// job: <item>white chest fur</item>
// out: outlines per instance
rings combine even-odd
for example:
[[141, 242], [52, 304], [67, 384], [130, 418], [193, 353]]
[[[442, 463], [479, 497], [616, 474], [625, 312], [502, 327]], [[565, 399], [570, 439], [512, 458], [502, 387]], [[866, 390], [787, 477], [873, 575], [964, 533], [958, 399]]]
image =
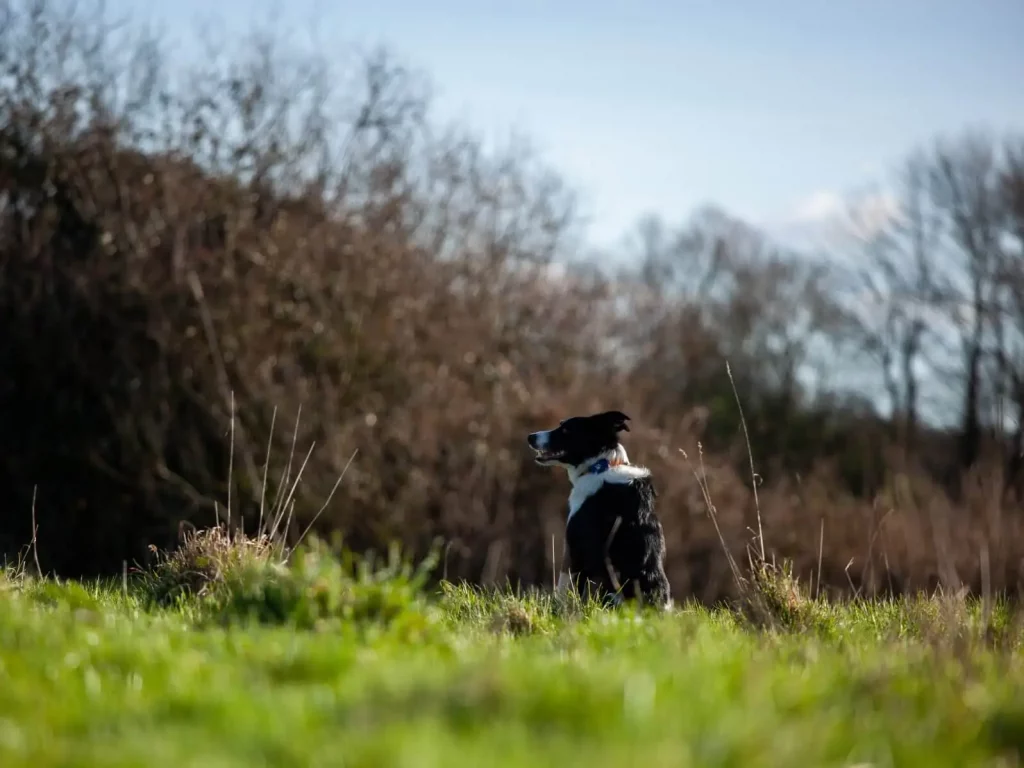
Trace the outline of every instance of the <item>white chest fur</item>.
[[636, 479], [647, 477], [650, 473], [648, 469], [633, 465], [616, 465], [599, 474], [585, 474], [573, 479], [573, 487], [569, 497], [568, 523], [584, 503], [606, 483], [619, 484], [626, 484]]

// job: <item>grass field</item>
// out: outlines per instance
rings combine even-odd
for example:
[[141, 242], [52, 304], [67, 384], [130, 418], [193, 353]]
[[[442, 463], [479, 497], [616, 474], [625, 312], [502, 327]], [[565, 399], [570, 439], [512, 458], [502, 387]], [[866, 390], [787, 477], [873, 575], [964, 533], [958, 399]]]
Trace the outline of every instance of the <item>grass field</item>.
[[453, 585], [426, 591], [417, 572], [395, 566], [347, 567], [320, 549], [283, 569], [244, 554], [204, 585], [201, 580], [182, 591], [184, 568], [165, 561], [164, 572], [110, 586], [33, 579], [11, 571], [0, 579], [0, 766], [455, 766], [929, 766], [1016, 765], [1024, 748], [1024, 675], [1016, 621], [1007, 606], [997, 606], [984, 621], [981, 606], [950, 597], [836, 606], [796, 599], [780, 607], [774, 626], [756, 625], [736, 612], [683, 605], [670, 615], [604, 610], [538, 595], [488, 594]]

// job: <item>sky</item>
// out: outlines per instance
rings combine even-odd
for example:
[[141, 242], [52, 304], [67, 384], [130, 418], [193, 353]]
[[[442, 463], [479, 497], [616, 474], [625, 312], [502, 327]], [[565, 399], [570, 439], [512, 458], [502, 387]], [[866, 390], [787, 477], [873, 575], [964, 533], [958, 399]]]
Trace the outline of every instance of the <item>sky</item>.
[[432, 80], [437, 116], [457, 119], [496, 140], [521, 132], [580, 193], [592, 244], [611, 246], [647, 213], [680, 223], [699, 205], [713, 203], [779, 237], [793, 235], [834, 215], [846, 194], [882, 179], [887, 170], [918, 144], [976, 126], [1001, 134], [1024, 127], [1024, 0], [677, 0], [673, 2], [589, 0], [494, 2], [462, 0], [283, 0], [275, 5], [243, 0], [176, 0], [166, 3], [108, 0], [108, 10], [162, 23], [173, 38], [186, 39], [213, 13], [241, 33], [272, 8], [280, 25], [303, 33], [311, 27], [327, 52], [384, 44]]

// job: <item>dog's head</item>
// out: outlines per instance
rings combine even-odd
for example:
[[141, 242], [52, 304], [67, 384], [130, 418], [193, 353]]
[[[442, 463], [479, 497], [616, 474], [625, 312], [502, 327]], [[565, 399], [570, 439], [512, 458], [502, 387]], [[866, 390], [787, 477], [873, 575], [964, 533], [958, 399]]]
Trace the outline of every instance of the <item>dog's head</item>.
[[619, 444], [618, 432], [629, 431], [627, 424], [629, 417], [618, 411], [609, 411], [590, 416], [569, 418], [563, 421], [554, 429], [531, 433], [527, 439], [529, 446], [534, 450], [536, 462], [541, 465], [575, 467], [606, 452], [615, 450]]

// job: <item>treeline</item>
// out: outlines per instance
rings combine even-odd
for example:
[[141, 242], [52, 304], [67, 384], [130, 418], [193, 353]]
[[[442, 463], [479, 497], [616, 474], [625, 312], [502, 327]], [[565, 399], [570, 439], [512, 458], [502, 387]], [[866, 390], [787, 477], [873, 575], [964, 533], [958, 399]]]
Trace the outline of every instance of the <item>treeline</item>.
[[[271, 30], [220, 43], [191, 68], [172, 61], [160, 37], [51, 0], [10, 0], [0, 8], [0, 478], [5, 488], [0, 550], [13, 557], [35, 535], [42, 567], [70, 575], [109, 573], [175, 540], [182, 520], [202, 525], [229, 515], [252, 529], [273, 509], [291, 510], [293, 538], [311, 521], [361, 550], [397, 539], [418, 552], [443, 536], [446, 575], [481, 581], [550, 581], [564, 520], [565, 480], [533, 466], [523, 435], [570, 413], [616, 407], [633, 416], [629, 455], [655, 470], [675, 589], [709, 600], [728, 594], [732, 583], [706, 498], [709, 494], [725, 544], [739, 555], [761, 516], [768, 549], [826, 588], [870, 593], [932, 587], [945, 577], [1015, 588], [1024, 545], [1019, 535], [1024, 375], [1024, 141], [969, 136], [916, 153], [900, 173], [883, 210], [854, 201], [832, 254], [791, 253], [721, 211], [703, 209], [677, 228], [652, 220], [639, 224], [622, 271], [577, 258], [583, 235], [573, 195], [557, 174], [520, 145], [488, 150], [471, 132], [436, 121], [420, 76], [381, 51], [345, 72], [320, 55], [282, 46]], [[755, 467], [755, 503], [741, 405]]]

